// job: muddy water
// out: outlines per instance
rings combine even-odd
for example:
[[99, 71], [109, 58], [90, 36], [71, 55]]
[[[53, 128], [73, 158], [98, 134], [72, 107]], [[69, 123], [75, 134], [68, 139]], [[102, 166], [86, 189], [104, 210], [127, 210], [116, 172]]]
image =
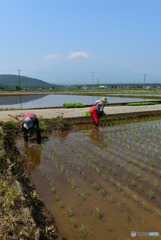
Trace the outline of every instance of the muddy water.
[[[149, 121], [143, 122], [133, 122], [120, 125], [115, 125], [110, 127], [104, 126], [97, 128], [87, 125], [79, 126], [75, 126], [73, 130], [69, 132], [59, 133], [54, 133], [47, 138], [44, 138], [41, 145], [35, 145], [35, 139], [31, 139], [28, 144], [24, 144], [22, 139], [17, 139], [17, 145], [21, 153], [23, 158], [31, 172], [31, 177], [36, 189], [49, 211], [53, 214], [59, 231], [69, 240], [77, 240], [82, 239], [95, 240], [100, 239], [104, 240], [111, 239], [133, 239], [131, 236], [131, 231], [144, 232], [161, 232], [161, 168], [160, 164], [161, 158], [161, 123], [160, 119], [149, 119]], [[140, 237], [135, 237], [135, 239], [140, 239]]]

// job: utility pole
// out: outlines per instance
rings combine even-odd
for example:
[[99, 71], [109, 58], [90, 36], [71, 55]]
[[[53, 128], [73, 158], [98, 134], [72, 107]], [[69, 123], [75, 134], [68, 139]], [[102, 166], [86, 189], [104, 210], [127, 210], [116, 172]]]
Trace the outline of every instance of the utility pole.
[[93, 91], [94, 79], [94, 73], [96, 72], [92, 72], [92, 89]]
[[144, 76], [144, 89], [145, 87], [146, 75], [145, 73]]
[[19, 92], [21, 87], [20, 84], [20, 69], [18, 69], [18, 73], [19, 85]]
[[97, 88], [99, 88], [99, 77], [97, 80]]

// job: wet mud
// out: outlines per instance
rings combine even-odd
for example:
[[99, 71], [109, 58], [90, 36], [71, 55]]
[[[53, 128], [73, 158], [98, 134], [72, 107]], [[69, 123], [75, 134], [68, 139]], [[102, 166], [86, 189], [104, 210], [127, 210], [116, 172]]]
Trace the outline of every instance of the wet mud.
[[132, 239], [131, 234], [132, 231], [141, 232], [161, 232], [161, 168], [160, 164], [161, 158], [161, 121], [159, 117], [157, 119], [149, 118], [149, 120], [135, 121], [129, 123], [117, 124], [110, 126], [101, 126], [98, 128], [87, 124], [74, 126], [72, 130], [61, 133], [52, 133], [48, 138], [44, 137], [41, 145], [35, 145], [35, 138], [25, 145], [22, 138], [17, 139], [17, 146], [21, 154], [31, 173], [31, 179], [40, 197], [51, 214], [54, 216], [58, 230], [63, 236], [70, 240], [77, 240], [81, 239], [94, 240], [100, 239], [104, 240], [111, 239]]

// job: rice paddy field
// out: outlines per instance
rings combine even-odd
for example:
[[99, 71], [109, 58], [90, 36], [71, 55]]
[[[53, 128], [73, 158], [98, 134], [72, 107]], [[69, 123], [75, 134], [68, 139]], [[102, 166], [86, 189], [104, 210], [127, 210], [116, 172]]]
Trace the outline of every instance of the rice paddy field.
[[[98, 129], [94, 126], [86, 124], [73, 126], [71, 131], [56, 133], [52, 133], [48, 138], [44, 137], [41, 145], [36, 145], [34, 138], [27, 144], [21, 139], [17, 139], [17, 146], [31, 173], [31, 179], [35, 186], [36, 190], [50, 213], [54, 216], [58, 231], [65, 237], [70, 240], [77, 240], [81, 239], [92, 240], [113, 240], [134, 239], [130, 236], [132, 231], [139, 232], [157, 232], [161, 234], [161, 117], [149, 117], [139, 119], [134, 119], [111, 122], [105, 122]], [[135, 239], [140, 239], [140, 237], [135, 237]], [[146, 237], [146, 239], [151, 239], [151, 237]], [[160, 239], [159, 236], [154, 239]]]

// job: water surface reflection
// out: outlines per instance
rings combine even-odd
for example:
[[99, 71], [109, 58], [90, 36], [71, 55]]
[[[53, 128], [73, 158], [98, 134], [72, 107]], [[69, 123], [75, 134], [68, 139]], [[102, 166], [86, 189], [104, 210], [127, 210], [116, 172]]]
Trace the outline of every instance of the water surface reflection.
[[[30, 95], [10, 96], [0, 96], [0, 108], [21, 108], [25, 109], [32, 108], [38, 108], [57, 107], [61, 107], [65, 102], [69, 102], [73, 103], [76, 102], [80, 102], [85, 105], [90, 105], [94, 103], [97, 100], [102, 98], [102, 96], [90, 96], [70, 95], [65, 95], [51, 94], [49, 95]], [[154, 99], [135, 98], [131, 98], [125, 97], [125, 98], [115, 96], [117, 97], [107, 97], [108, 101], [109, 104], [116, 103], [138, 102], [145, 101], [154, 101]]]

